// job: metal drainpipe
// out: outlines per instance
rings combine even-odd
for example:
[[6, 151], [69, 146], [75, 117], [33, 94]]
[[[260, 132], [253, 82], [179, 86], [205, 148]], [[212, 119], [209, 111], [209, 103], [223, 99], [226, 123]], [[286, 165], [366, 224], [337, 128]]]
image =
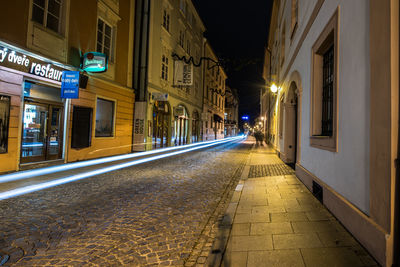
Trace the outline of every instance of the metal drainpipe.
[[[148, 67], [149, 36], [150, 20], [150, 0], [136, 0], [135, 9], [135, 24], [133, 56], [133, 61], [132, 86], [135, 91], [135, 102], [143, 102], [147, 101]], [[134, 139], [135, 135], [134, 130], [135, 127], [133, 127], [132, 131], [132, 144], [134, 144]], [[134, 120], [135, 118], [135, 109], [133, 112]], [[147, 118], [145, 114], [145, 123]], [[134, 148], [132, 145], [132, 150]], [[136, 108], [136, 105], [133, 106]]]
[[[268, 99], [268, 114], [267, 131], [267, 144], [270, 144], [270, 118], [271, 120], [270, 112], [270, 108], [271, 104], [270, 103], [270, 90], [267, 89]], [[271, 67], [272, 59], [271, 61], [272, 56], [272, 52], [268, 46], [266, 47], [266, 51], [268, 51], [270, 55], [270, 57], [269, 62], [270, 60], [269, 69], [269, 85], [271, 85], [272, 65]]]
[[[393, 234], [394, 238], [393, 243], [393, 267], [399, 267], [400, 265], [400, 208], [400, 132], [398, 132], [398, 145], [397, 150], [398, 148], [396, 163], [396, 176], [395, 185], [394, 218], [394, 230]], [[398, 106], [400, 102], [400, 95], [399, 93]], [[399, 56], [400, 54], [400, 45], [398, 48]], [[398, 111], [399, 113], [399, 119], [400, 117], [400, 107]], [[400, 77], [400, 68], [399, 70], [398, 77]], [[398, 90], [400, 89], [400, 84], [398, 84]], [[400, 14], [400, 5], [399, 10], [398, 16]], [[400, 24], [400, 15], [399, 18], [399, 26]], [[400, 123], [398, 126], [400, 130]], [[400, 62], [400, 57], [398, 59]]]
[[150, 5], [149, 0], [136, 0], [135, 25], [134, 55], [133, 78], [133, 84], [136, 91], [136, 101], [146, 101], [147, 72], [148, 50], [149, 36], [148, 34], [150, 22], [149, 19], [149, 11]]

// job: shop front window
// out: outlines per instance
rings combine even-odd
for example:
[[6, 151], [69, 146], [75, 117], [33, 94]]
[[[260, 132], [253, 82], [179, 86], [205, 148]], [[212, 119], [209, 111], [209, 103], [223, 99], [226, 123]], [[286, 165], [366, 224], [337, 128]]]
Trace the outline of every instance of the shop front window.
[[8, 137], [9, 127], [10, 107], [10, 98], [11, 97], [7, 96], [0, 95], [0, 153], [7, 153], [8, 145]]
[[107, 100], [99, 98], [97, 99], [96, 116], [96, 121], [95, 136], [98, 137], [110, 137], [114, 136], [114, 122], [115, 102], [113, 101]]

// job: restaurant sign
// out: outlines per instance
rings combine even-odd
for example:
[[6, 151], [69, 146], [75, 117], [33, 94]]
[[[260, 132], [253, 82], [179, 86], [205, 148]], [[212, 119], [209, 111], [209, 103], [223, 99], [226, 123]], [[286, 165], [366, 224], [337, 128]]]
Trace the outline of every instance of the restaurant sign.
[[62, 73], [63, 69], [48, 62], [43, 61], [36, 58], [7, 47], [0, 45], [0, 66], [2, 66], [14, 69], [32, 74], [38, 76], [56, 81], [61, 81]]
[[87, 72], [94, 72], [96, 73], [103, 72], [107, 71], [108, 65], [108, 60], [107, 55], [102, 53], [96, 52], [90, 52], [84, 54], [82, 60], [82, 70], [86, 71]]

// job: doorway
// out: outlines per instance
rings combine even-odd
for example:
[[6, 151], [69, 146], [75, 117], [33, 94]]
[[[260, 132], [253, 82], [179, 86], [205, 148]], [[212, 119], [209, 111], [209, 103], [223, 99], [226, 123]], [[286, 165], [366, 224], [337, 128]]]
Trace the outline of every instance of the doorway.
[[193, 112], [192, 129], [192, 143], [198, 142], [199, 141], [200, 131], [200, 126], [199, 113], [196, 111]]
[[62, 159], [63, 146], [62, 142], [63, 138], [63, 105], [44, 103], [32, 100], [25, 99], [24, 105], [21, 150], [21, 163], [31, 163], [43, 161]]
[[295, 165], [297, 161], [298, 131], [297, 123], [298, 119], [298, 105], [297, 88], [296, 83], [292, 82], [289, 89], [285, 103], [285, 134], [285, 138], [284, 143], [285, 145], [286, 163], [294, 169], [295, 169]]
[[153, 141], [153, 149], [159, 148], [166, 147], [168, 146], [169, 134], [169, 125], [170, 117], [169, 106], [167, 102], [163, 101], [156, 101], [153, 107], [153, 137], [152, 135]]
[[184, 145], [188, 143], [189, 118], [187, 110], [183, 105], [179, 105], [178, 107], [174, 108], [175, 118], [175, 145]]

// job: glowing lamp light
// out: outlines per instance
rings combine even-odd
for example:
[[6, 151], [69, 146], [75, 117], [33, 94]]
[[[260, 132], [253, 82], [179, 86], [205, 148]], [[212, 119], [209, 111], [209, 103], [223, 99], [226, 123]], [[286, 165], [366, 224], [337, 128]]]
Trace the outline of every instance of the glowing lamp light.
[[278, 86], [277, 88], [276, 84], [272, 84], [270, 88], [272, 93], [276, 93], [278, 90]]

